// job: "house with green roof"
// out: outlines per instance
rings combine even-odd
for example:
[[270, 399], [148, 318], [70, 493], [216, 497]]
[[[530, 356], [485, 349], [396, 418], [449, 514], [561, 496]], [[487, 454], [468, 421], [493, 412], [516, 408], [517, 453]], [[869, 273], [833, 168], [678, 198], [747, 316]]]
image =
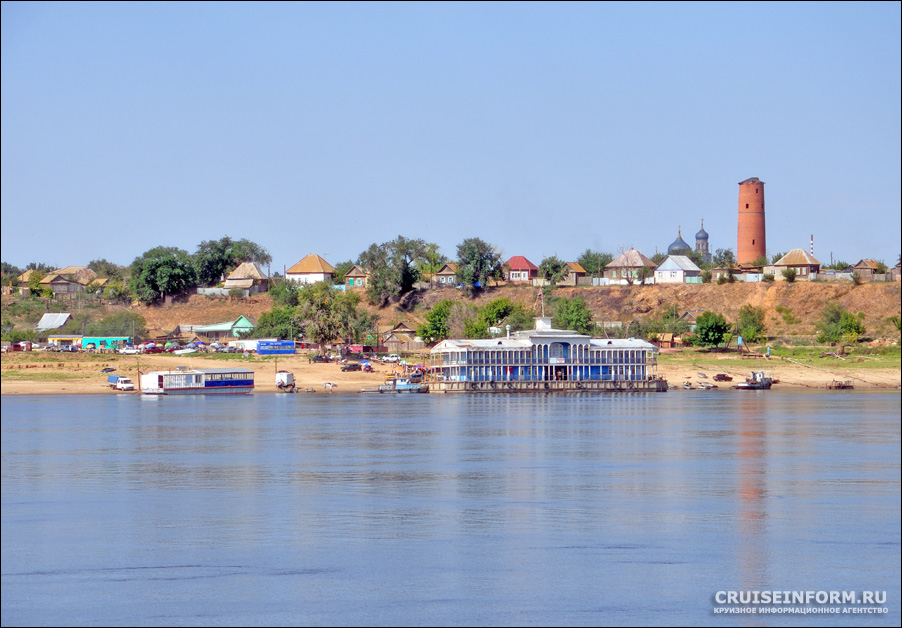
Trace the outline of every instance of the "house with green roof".
[[256, 320], [250, 316], [241, 315], [236, 320], [220, 323], [208, 325], [193, 325], [193, 333], [197, 335], [206, 337], [212, 340], [238, 338], [253, 331], [256, 325]]

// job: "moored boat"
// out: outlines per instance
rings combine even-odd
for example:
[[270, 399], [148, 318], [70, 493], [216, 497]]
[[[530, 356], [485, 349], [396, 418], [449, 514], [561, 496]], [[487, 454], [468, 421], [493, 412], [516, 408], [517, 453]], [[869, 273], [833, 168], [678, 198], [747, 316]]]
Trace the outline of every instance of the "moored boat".
[[772, 378], [763, 371], [757, 371], [751, 373], [750, 377], [746, 379], [746, 381], [732, 387], [735, 389], [744, 390], [763, 390], [770, 389], [773, 382]]
[[231, 394], [246, 394], [254, 391], [254, 371], [247, 369], [188, 369], [182, 368], [168, 371], [155, 371], [141, 375], [141, 390], [142, 394], [161, 395]]
[[393, 394], [414, 393], [429, 393], [429, 385], [406, 377], [396, 377], [394, 378], [389, 378], [386, 383], [375, 388], [363, 389], [359, 392], [368, 393]]

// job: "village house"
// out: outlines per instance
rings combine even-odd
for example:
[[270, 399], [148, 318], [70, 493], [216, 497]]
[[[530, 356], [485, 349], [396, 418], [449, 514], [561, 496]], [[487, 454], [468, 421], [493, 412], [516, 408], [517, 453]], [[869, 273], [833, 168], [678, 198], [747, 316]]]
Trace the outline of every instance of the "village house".
[[556, 284], [560, 286], [577, 286], [581, 279], [585, 278], [587, 272], [578, 262], [567, 262], [565, 265], [565, 271], [566, 273], [562, 280]]
[[335, 271], [334, 267], [321, 257], [315, 254], [309, 254], [293, 266], [286, 271], [286, 279], [305, 284], [311, 284], [323, 281], [331, 282]]
[[450, 262], [443, 265], [441, 269], [435, 273], [433, 275], [430, 282], [431, 286], [440, 288], [447, 287], [454, 287], [458, 285], [457, 277], [458, 267], [456, 263]]
[[679, 318], [677, 322], [684, 322], [688, 325], [691, 332], [695, 332], [697, 325], [697, 320], [704, 312], [704, 310], [697, 309], [695, 310], [688, 310]]
[[863, 259], [852, 266], [852, 272], [857, 273], [861, 281], [873, 281], [881, 268], [880, 267], [880, 263], [874, 260], [867, 259]]
[[345, 285], [346, 289], [358, 290], [362, 290], [366, 289], [369, 276], [369, 273], [364, 269], [357, 265], [354, 265], [345, 275]]
[[661, 283], [701, 283], [701, 269], [696, 265], [692, 261], [689, 257], [682, 255], [669, 255], [654, 269], [654, 279], [656, 284]]
[[644, 267], [648, 268], [649, 277], [653, 276], [653, 271], [657, 265], [637, 250], [631, 248], [623, 253], [605, 267], [604, 277], [610, 280], [614, 283], [629, 283], [639, 280], [640, 269]]
[[516, 283], [530, 282], [534, 279], [538, 277], [538, 267], [523, 256], [514, 256], [508, 261], [506, 277], [509, 282]]
[[820, 269], [820, 262], [808, 252], [802, 249], [793, 249], [772, 265], [765, 266], [763, 272], [773, 276], [775, 280], [780, 281], [786, 280], [783, 274], [786, 269], [794, 269], [796, 273], [796, 278], [800, 280], [810, 280], [815, 278]]
[[424, 348], [425, 344], [422, 339], [416, 335], [416, 330], [410, 325], [404, 322], [391, 326], [380, 326], [379, 330], [381, 342], [388, 352], [397, 353], [403, 351], [409, 351]]
[[252, 332], [256, 325], [256, 320], [250, 316], [241, 315], [235, 320], [209, 325], [193, 325], [192, 330], [194, 334], [205, 337], [211, 340], [225, 340], [237, 338]]
[[223, 286], [225, 290], [229, 290], [236, 289], [245, 290], [247, 294], [254, 294], [267, 291], [269, 287], [269, 278], [260, 266], [254, 262], [244, 262], [237, 267], [227, 278]]
[[65, 275], [55, 272], [45, 276], [40, 282], [41, 287], [48, 287], [52, 290], [54, 298], [61, 299], [69, 299], [74, 298], [79, 293], [84, 292], [85, 285], [72, 277], [72, 275]]
[[720, 279], [729, 280], [734, 274], [734, 268], [723, 265], [719, 265], [710, 269], [711, 277], [711, 281], [716, 283], [722, 280]]

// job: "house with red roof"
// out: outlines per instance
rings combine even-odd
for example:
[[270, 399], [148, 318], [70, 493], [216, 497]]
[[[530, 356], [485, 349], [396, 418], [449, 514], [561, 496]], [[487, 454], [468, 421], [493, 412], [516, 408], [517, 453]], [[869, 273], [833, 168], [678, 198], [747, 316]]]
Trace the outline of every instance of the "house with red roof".
[[538, 267], [523, 256], [514, 256], [508, 261], [506, 277], [508, 281], [513, 283], [524, 282], [529, 282], [538, 277]]

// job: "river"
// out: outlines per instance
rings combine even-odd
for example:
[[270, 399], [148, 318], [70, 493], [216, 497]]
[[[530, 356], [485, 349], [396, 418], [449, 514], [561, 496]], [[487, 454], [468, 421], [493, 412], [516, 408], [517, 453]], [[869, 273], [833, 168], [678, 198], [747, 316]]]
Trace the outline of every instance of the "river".
[[[900, 625], [900, 394], [853, 392], [719, 391], [607, 396], [449, 395], [378, 396], [310, 394], [225, 397], [58, 396], [2, 397], [2, 625], [786, 625]], [[883, 604], [792, 604], [828, 614], [784, 616], [789, 605], [721, 604], [728, 592], [840, 592], [886, 592]]]

